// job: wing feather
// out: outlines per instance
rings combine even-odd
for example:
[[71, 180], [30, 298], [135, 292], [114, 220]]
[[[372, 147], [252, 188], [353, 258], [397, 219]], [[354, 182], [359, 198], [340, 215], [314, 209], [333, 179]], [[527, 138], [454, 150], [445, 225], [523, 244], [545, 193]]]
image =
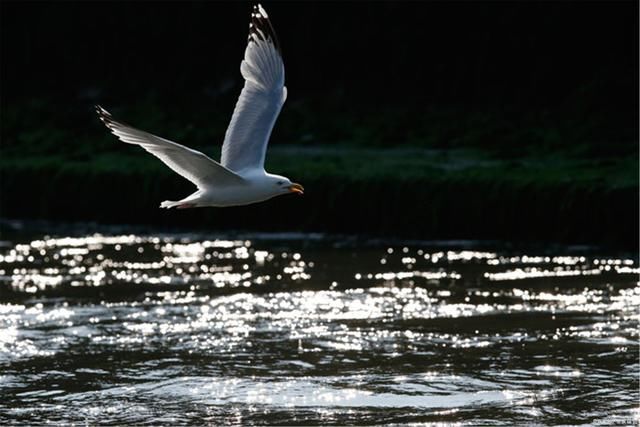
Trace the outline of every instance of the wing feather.
[[221, 161], [222, 165], [236, 172], [254, 169], [263, 169], [268, 141], [275, 122], [286, 99], [286, 88], [284, 84], [284, 67], [278, 41], [265, 9], [256, 4], [253, 9], [247, 46], [240, 69], [245, 83], [235, 108], [223, 142]]
[[123, 123], [114, 120], [110, 113], [101, 107], [96, 105], [96, 110], [101, 120], [111, 132], [124, 142], [139, 145], [162, 161], [175, 172], [193, 183], [200, 189], [210, 186], [244, 184], [246, 180], [208, 157], [202, 153], [171, 141], [137, 129]]

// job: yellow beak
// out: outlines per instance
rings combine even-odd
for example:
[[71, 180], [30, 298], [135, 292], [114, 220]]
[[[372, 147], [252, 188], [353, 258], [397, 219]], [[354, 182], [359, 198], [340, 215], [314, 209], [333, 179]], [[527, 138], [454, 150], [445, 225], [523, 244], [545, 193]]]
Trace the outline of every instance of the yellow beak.
[[303, 186], [297, 183], [293, 183], [293, 184], [289, 186], [289, 191], [293, 193], [296, 193], [300, 195], [304, 194], [304, 190]]

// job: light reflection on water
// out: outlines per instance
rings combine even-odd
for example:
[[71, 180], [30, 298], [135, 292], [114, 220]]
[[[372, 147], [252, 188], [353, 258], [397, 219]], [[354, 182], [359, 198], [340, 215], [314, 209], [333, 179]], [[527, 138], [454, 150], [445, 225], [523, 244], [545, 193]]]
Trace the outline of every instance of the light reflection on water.
[[18, 235], [2, 242], [0, 253], [0, 387], [0, 422], [34, 422], [189, 423], [328, 424], [449, 421], [481, 423], [542, 423], [637, 422], [639, 271], [635, 256], [613, 256], [588, 250], [518, 253], [494, 245], [462, 243], [458, 245], [428, 243], [396, 244], [303, 236], [285, 239], [270, 235], [220, 239], [199, 235], [99, 235], [26, 239]]

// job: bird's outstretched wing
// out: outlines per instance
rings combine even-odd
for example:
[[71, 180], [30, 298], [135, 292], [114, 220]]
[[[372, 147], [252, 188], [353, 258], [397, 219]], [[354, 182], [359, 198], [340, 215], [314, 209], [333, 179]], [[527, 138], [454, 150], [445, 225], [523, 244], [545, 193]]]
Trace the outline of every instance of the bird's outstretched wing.
[[111, 132], [124, 142], [139, 145], [164, 162], [167, 166], [180, 175], [193, 183], [200, 189], [208, 186], [223, 185], [244, 184], [246, 180], [200, 152], [151, 134], [114, 120], [109, 112], [97, 105], [96, 110], [101, 120]]
[[278, 41], [267, 14], [260, 4], [253, 7], [247, 45], [241, 67], [241, 73], [246, 82], [237, 103], [223, 143], [221, 161], [222, 165], [236, 172], [251, 169], [263, 169], [268, 140], [277, 117], [286, 98], [286, 88], [284, 84], [284, 67]]

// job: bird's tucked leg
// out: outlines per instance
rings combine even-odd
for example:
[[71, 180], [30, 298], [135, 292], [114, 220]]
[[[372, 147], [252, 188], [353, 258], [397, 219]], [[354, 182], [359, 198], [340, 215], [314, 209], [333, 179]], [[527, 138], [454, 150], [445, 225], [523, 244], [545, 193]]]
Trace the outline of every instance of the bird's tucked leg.
[[178, 205], [175, 207], [178, 209], [196, 208], [196, 204], [194, 203], [182, 203]]

